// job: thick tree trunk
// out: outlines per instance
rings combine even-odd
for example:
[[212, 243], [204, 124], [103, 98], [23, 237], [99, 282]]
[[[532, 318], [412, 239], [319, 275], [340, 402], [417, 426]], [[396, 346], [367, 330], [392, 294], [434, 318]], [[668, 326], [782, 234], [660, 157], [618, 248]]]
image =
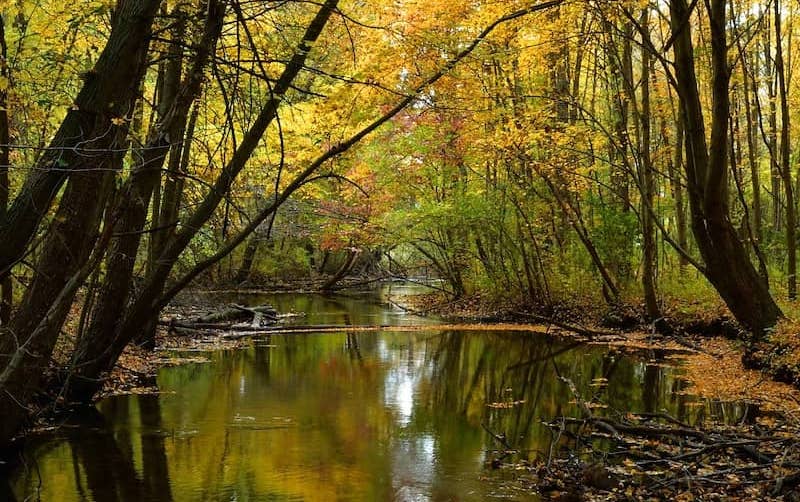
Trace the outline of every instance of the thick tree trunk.
[[[65, 140], [83, 139], [91, 148], [100, 148], [100, 152], [58, 152], [87, 169], [69, 173], [69, 181], [49, 230], [36, 265], [33, 279], [10, 326], [3, 330], [0, 348], [3, 371], [0, 380], [0, 408], [5, 410], [0, 423], [0, 443], [8, 441], [26, 417], [29, 398], [36, 389], [43, 374], [76, 291], [75, 280], [85, 278], [87, 261], [95, 243], [107, 196], [113, 189], [114, 172], [121, 168], [127, 145], [127, 129], [112, 122], [115, 117], [127, 117], [131, 112], [144, 71], [155, 7], [146, 2], [135, 2], [135, 7], [123, 1], [116, 12], [110, 40], [95, 69], [108, 70], [101, 63], [109, 63], [108, 59], [128, 57], [120, 71], [125, 80], [116, 82], [116, 89], [104, 89], [109, 83], [100, 75], [91, 76], [98, 84], [93, 88], [88, 81], [78, 98], [96, 109], [72, 110], [80, 115], [74, 122], [68, 116], [58, 134], [71, 130], [75, 136]], [[12, 207], [11, 214], [27, 204], [16, 204], [20, 198], [35, 195], [42, 184], [58, 184], [56, 178], [61, 176], [49, 169], [30, 175], [25, 188]], [[12, 215], [5, 223], [19, 222], [21, 234], [33, 229], [39, 217], [23, 217], [21, 221]], [[57, 171], [74, 165], [61, 166], [59, 159], [51, 159]], [[141, 5], [150, 6], [142, 12]], [[79, 129], [82, 124], [92, 128]], [[92, 96], [86, 97], [87, 87]], [[34, 212], [41, 210], [37, 205]]]
[[0, 223], [0, 274], [5, 274], [24, 253], [42, 218], [70, 172], [95, 169], [99, 161], [97, 152], [107, 152], [116, 138], [115, 130], [125, 129], [124, 125], [115, 125], [111, 120], [129, 116], [129, 95], [138, 90], [138, 61], [143, 50], [148, 47], [153, 16], [162, 0], [120, 0], [115, 10], [112, 30], [109, 39], [94, 68], [85, 74], [83, 86], [46, 151], [40, 158]]
[[[0, 383], [0, 406], [4, 410], [0, 423], [0, 444], [8, 441], [28, 414], [25, 406], [36, 389], [47, 365], [74, 296], [63, 297], [62, 291], [75, 274], [86, 262], [95, 242], [105, 200], [113, 177], [107, 172], [100, 175], [93, 173], [73, 173], [63, 196], [36, 267], [36, 273], [9, 327], [3, 331], [3, 337], [0, 341], [0, 356], [4, 373]], [[45, 316], [52, 316], [46, 330], [38, 329]], [[50, 312], [54, 305], [56, 309], [55, 315]], [[109, 170], [114, 167], [101, 165]], [[94, 204], [86, 204], [89, 199]]]
[[782, 314], [750, 260], [744, 246], [730, 220], [727, 202], [727, 173], [729, 97], [729, 71], [727, 57], [725, 0], [709, 0], [708, 18], [711, 30], [712, 56], [712, 84], [713, 100], [711, 114], [711, 138], [708, 144], [706, 139], [704, 117], [696, 79], [689, 9], [686, 0], [670, 0], [672, 30], [674, 34], [675, 73], [686, 133], [686, 158], [685, 167], [691, 212], [692, 229], [699, 249], [706, 265], [705, 274], [740, 323], [757, 334], [761, 334], [776, 323]]
[[[8, 104], [8, 88], [0, 89], [0, 146], [0, 184], [0, 221], [4, 220], [8, 205], [10, 186], [9, 182], [10, 148], [10, 134]], [[7, 326], [10, 322], [13, 305], [13, 284], [10, 270], [5, 273], [0, 272], [0, 326]], [[8, 55], [5, 31], [5, 20], [0, 14], [0, 73], [10, 85], [11, 81], [8, 66]]]

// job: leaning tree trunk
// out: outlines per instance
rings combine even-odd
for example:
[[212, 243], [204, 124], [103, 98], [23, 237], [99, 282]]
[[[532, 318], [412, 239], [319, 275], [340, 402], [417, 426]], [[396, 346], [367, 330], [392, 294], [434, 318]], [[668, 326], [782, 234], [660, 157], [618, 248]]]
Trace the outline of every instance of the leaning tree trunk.
[[[127, 144], [127, 128], [114, 122], [120, 117], [126, 117], [131, 110], [143, 75], [157, 1], [147, 2], [138, 1], [121, 1], [116, 11], [111, 35], [90, 79], [96, 82], [87, 82], [77, 102], [87, 105], [85, 109], [71, 110], [79, 116], [66, 119], [56, 137], [58, 141], [84, 142], [84, 147], [101, 148], [90, 153], [81, 150], [64, 153], [64, 160], [51, 160], [59, 166], [66, 161], [65, 168], [78, 169], [70, 173], [69, 180], [35, 266], [35, 274], [17, 313], [8, 327], [3, 327], [0, 349], [2, 368], [0, 376], [0, 408], [4, 410], [0, 420], [0, 443], [5, 443], [12, 437], [28, 413], [27, 403], [39, 384], [77, 288], [67, 286], [74, 283], [74, 278], [84, 276], [88, 258], [96, 239], [107, 196], [113, 189], [113, 173], [121, 167]], [[43, 184], [58, 184], [56, 178], [63, 175], [46, 170], [32, 174], [11, 209], [11, 215], [3, 224], [20, 223], [20, 233], [31, 231], [30, 223], [39, 217], [24, 214], [20, 220], [14, 214], [31, 201], [18, 203], [21, 198], [34, 197]], [[105, 75], [98, 72], [108, 70], [114, 60], [126, 59], [118, 75]]]
[[116, 135], [108, 132], [125, 127], [116, 125], [111, 120], [117, 121], [128, 114], [128, 99], [121, 99], [138, 80], [139, 67], [136, 63], [143, 48], [148, 47], [153, 19], [161, 0], [119, 0], [113, 16], [112, 30], [106, 45], [93, 69], [85, 74], [83, 86], [47, 149], [31, 171], [19, 193], [0, 222], [0, 276], [6, 275], [10, 269], [24, 254], [42, 219], [70, 172], [91, 169], [99, 163], [97, 152], [108, 152]]
[[[205, 67], [210, 58], [221, 32], [224, 9], [221, 1], [211, 1], [208, 7], [203, 37], [186, 78], [181, 82], [182, 63], [178, 53], [173, 56], [165, 69], [164, 82], [159, 105], [159, 123], [151, 129], [141, 161], [132, 172], [131, 199], [127, 209], [116, 223], [115, 231], [117, 235], [108, 254], [105, 278], [89, 327], [80, 337], [73, 352], [66, 395], [71, 398], [81, 399], [94, 393], [97, 385], [96, 378], [88, 376], [96, 371], [93, 362], [110, 347], [107, 337], [119, 328], [120, 315], [129, 299], [133, 280], [134, 266], [147, 216], [147, 210], [151, 195], [160, 178], [160, 171], [171, 149], [169, 137], [181, 137], [191, 105], [200, 94]], [[183, 29], [178, 25], [173, 33], [176, 41], [172, 46], [172, 52], [178, 51]], [[182, 148], [188, 148], [187, 142]]]
[[686, 0], [670, 0], [671, 21], [674, 40], [675, 74], [686, 134], [685, 142], [686, 154], [685, 167], [691, 214], [691, 227], [706, 267], [703, 273], [719, 293], [735, 317], [742, 325], [760, 335], [775, 324], [782, 314], [764, 282], [751, 262], [746, 249], [730, 220], [727, 192], [727, 185], [729, 93], [730, 76], [727, 57], [725, 0], [709, 0], [708, 18], [711, 30], [712, 82], [711, 138], [709, 144], [706, 139], [704, 117], [696, 79], [689, 7]]
[[[106, 170], [100, 176], [96, 173], [76, 173], [72, 175], [50, 228], [31, 284], [28, 288], [16, 314], [0, 340], [0, 352], [3, 356], [3, 374], [0, 380], [0, 405], [4, 411], [0, 423], [0, 443], [8, 441], [27, 415], [26, 405], [37, 388], [48, 363], [74, 295], [64, 296], [61, 292], [88, 259], [95, 242], [105, 200], [113, 178]], [[47, 316], [53, 317], [46, 330], [37, 329]], [[100, 164], [111, 171], [115, 166]], [[55, 314], [49, 313], [55, 305]]]
[[[0, 184], [0, 219], [4, 218], [8, 206], [10, 186], [9, 182], [10, 146], [10, 135], [8, 105], [8, 88], [0, 89], [0, 146]], [[13, 285], [11, 273], [0, 274], [0, 326], [6, 326], [10, 322], [13, 303]], [[7, 45], [5, 33], [5, 19], [0, 15], [0, 76], [4, 77], [10, 86]]]
[[347, 255], [344, 261], [335, 273], [325, 281], [321, 288], [322, 291], [329, 292], [334, 291], [337, 287], [338, 283], [346, 277], [353, 269], [357, 259], [360, 255], [361, 251], [355, 248], [351, 248], [347, 250]]

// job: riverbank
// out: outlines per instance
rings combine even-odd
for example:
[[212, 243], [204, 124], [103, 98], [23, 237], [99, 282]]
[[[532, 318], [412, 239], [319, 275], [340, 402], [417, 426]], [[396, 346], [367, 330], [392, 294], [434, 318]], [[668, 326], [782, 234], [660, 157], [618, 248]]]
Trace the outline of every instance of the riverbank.
[[[674, 311], [669, 313], [670, 334], [665, 335], [632, 314], [632, 307], [611, 313], [588, 304], [584, 307], [560, 306], [548, 310], [553, 325], [570, 326], [586, 332], [600, 332], [615, 328], [619, 338], [602, 343], [661, 357], [680, 367], [688, 386], [682, 391], [716, 403], [747, 403], [753, 414], [744, 413], [736, 424], [706, 423], [693, 427], [668, 415], [644, 416], [628, 413], [610, 416], [594, 414], [594, 406], [604, 407], [603, 402], [585, 403], [581, 418], [550, 422], [555, 435], [570, 434], [575, 440], [575, 448], [560, 455], [552, 451], [545, 457], [532, 462], [499, 464], [504, 468], [528, 473], [527, 483], [546, 498], [563, 501], [592, 500], [670, 499], [681, 500], [800, 500], [800, 471], [796, 471], [800, 458], [794, 451], [800, 429], [800, 392], [797, 387], [800, 362], [800, 343], [795, 335], [798, 325], [784, 320], [760, 347], [767, 353], [757, 356], [767, 364], [748, 364], [752, 345], [743, 342], [740, 330], [721, 304], [714, 309]], [[517, 321], [527, 319], [547, 320], [539, 309], [474, 296], [450, 302], [437, 293], [405, 299], [410, 311], [450, 320]], [[575, 393], [575, 400], [581, 404], [581, 396]], [[613, 445], [609, 453], [607, 442]]]
[[[745, 365], [741, 359], [747, 348], [731, 336], [736, 330], [735, 324], [722, 315], [707, 315], [701, 319], [683, 314], [677, 332], [667, 336], [658, 334], [646, 325], [640, 324], [624, 329], [604, 326], [602, 309], [558, 307], [550, 311], [559, 317], [557, 321], [535, 313], [528, 307], [489, 301], [477, 296], [453, 302], [435, 294], [396, 296], [388, 298], [389, 304], [410, 314], [439, 318], [442, 322], [434, 328], [438, 330], [511, 331], [547, 334], [590, 344], [600, 344], [610, 346], [621, 352], [656, 359], [665, 359], [681, 367], [689, 384], [689, 391], [703, 398], [728, 402], [740, 401], [751, 403], [762, 409], [788, 414], [800, 414], [800, 392], [795, 387], [768, 377], [761, 371]], [[176, 331], [161, 327], [157, 334], [157, 348], [153, 353], [134, 347], [127, 348], [99, 397], [118, 394], [156, 392], [152, 382], [160, 367], [207, 361], [203, 354], [210, 351], [235, 349], [250, 346], [253, 338], [265, 334], [206, 330], [196, 332]], [[363, 325], [346, 329], [350, 332], [377, 331], [388, 329], [395, 331], [411, 331], [429, 329], [435, 326], [399, 326], [391, 327]], [[162, 316], [165, 321], [187, 314], [187, 305], [169, 307]], [[342, 331], [339, 327], [324, 328], [309, 326], [307, 332]], [[269, 328], [279, 335], [280, 325]]]

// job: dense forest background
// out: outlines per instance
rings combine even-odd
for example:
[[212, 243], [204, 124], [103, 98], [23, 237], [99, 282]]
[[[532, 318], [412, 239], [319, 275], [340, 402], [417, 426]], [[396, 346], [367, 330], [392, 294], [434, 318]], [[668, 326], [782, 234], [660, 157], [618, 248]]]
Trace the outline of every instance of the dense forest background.
[[[426, 274], [443, 280], [442, 287], [454, 299], [475, 294], [552, 311], [555, 305], [628, 305], [662, 330], [671, 311], [713, 309], [723, 302], [741, 325], [760, 337], [792, 310], [797, 294], [797, 113], [797, 4], [778, 0], [622, 1], [576, 0], [481, 2], [393, 1], [101, 0], [71, 3], [21, 0], [0, 2], [0, 323], [0, 407], [11, 411], [0, 420], [0, 441], [14, 435], [45, 378], [65, 400], [90, 400], [128, 343], [153, 346], [159, 311], [195, 280], [214, 285], [255, 285], [320, 276], [325, 290], [354, 273]], [[65, 338], [69, 349], [54, 374], [50, 368], [54, 347]]]

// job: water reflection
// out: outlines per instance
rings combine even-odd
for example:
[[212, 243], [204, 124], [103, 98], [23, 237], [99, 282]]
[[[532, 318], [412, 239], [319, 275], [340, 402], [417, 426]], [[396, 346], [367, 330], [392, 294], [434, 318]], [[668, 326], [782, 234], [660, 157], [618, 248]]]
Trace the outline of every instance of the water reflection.
[[[155, 396], [141, 396], [109, 401], [102, 412], [95, 409], [87, 409], [73, 415], [61, 428], [58, 435], [31, 441], [26, 452], [26, 465], [18, 469], [13, 489], [21, 500], [109, 500], [130, 501], [151, 500], [172, 501], [166, 453], [164, 447], [164, 435], [160, 433], [159, 399]], [[14, 500], [13, 494], [4, 495], [0, 490], [0, 500]], [[125, 424], [138, 423], [135, 433]]]
[[549, 450], [551, 434], [540, 422], [556, 416], [577, 414], [570, 392], [558, 375], [569, 376], [584, 397], [597, 395], [613, 409], [641, 411], [665, 411], [684, 418], [697, 408], [691, 398], [675, 391], [681, 389], [673, 370], [626, 357], [603, 348], [582, 346], [526, 333], [504, 332], [463, 332], [431, 330], [411, 333], [345, 333], [310, 335], [273, 335], [247, 350], [211, 353], [212, 363], [163, 369], [158, 378], [161, 396], [118, 397], [101, 402], [98, 413], [78, 418], [82, 426], [32, 444], [26, 450], [29, 468], [19, 467], [12, 479], [13, 491], [19, 499], [32, 494], [44, 500], [480, 500], [490, 496], [525, 499], [486, 465], [497, 443], [483, 428], [502, 436], [526, 458]]

